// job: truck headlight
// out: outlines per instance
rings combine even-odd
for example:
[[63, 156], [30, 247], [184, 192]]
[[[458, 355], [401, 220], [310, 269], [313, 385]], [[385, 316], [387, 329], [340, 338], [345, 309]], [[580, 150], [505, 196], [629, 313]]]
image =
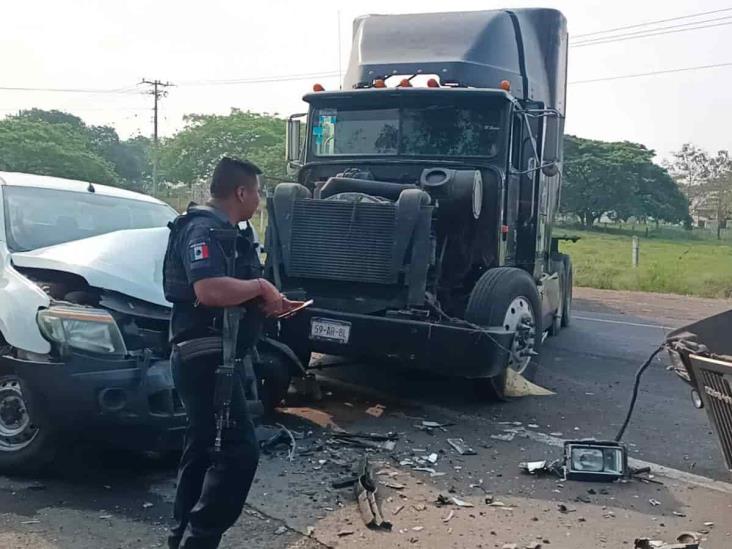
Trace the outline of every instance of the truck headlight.
[[576, 480], [615, 480], [628, 475], [627, 450], [623, 444], [612, 441], [600, 441], [588, 440], [584, 441], [565, 441], [565, 478]]
[[127, 353], [126, 347], [120, 331], [114, 319], [107, 311], [98, 309], [66, 306], [55, 306], [47, 309], [40, 310], [37, 315], [37, 321], [41, 332], [45, 338], [52, 342], [60, 345], [101, 354], [122, 355]]

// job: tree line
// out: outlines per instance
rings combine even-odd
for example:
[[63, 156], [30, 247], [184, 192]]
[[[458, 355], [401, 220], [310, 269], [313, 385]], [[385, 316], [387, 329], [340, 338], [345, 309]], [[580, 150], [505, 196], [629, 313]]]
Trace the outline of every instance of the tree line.
[[[190, 114], [184, 118], [184, 127], [173, 136], [162, 139], [157, 152], [149, 138], [143, 136], [121, 139], [113, 127], [88, 125], [81, 118], [65, 112], [30, 109], [0, 120], [0, 170], [25, 172], [94, 181], [147, 192], [151, 190], [153, 158], [157, 155], [162, 190], [199, 185], [206, 182], [217, 160], [225, 154], [247, 158], [258, 164], [273, 180], [287, 176], [284, 155], [285, 120], [277, 116], [234, 109], [227, 115]], [[719, 229], [724, 227], [732, 209], [732, 160], [725, 150], [712, 156], [692, 145], [684, 145], [665, 166], [654, 162], [655, 152], [637, 143], [597, 141], [569, 135], [565, 138], [563, 179], [562, 211], [589, 227], [605, 216], [613, 219], [692, 224], [692, 220], [715, 220]]]

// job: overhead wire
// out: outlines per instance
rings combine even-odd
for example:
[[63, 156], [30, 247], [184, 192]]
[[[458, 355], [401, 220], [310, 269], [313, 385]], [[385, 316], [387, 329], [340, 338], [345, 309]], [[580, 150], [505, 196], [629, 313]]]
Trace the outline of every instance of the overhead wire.
[[680, 20], [699, 17], [707, 15], [732, 11], [732, 6], [731, 8], [727, 8], [708, 11], [662, 19], [656, 20], [630, 25], [621, 26], [613, 28], [597, 31], [574, 35], [574, 39], [582, 38], [602, 34], [606, 34], [618, 31], [643, 27], [663, 23]]
[[731, 25], [732, 21], [728, 21], [718, 23], [698, 26], [679, 28], [675, 28], [669, 27], [670, 30], [650, 30], [645, 33], [636, 33], [622, 37], [610, 37], [587, 41], [578, 43], [570, 44], [570, 47], [577, 48], [612, 43], [644, 38], [691, 31], [719, 27]]
[[580, 80], [568, 82], [568, 85], [574, 85], [616, 80], [636, 78], [641, 77], [667, 74], [690, 71], [703, 70], [732, 66], [732, 62], [721, 63], [677, 68], [639, 73], [635, 73], [622, 75], [603, 77], [591, 79]]

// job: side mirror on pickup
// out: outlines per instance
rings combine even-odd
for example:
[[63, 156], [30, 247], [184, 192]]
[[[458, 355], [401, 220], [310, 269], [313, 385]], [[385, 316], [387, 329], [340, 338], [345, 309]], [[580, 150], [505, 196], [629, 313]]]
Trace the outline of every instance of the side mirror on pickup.
[[301, 118], [307, 115], [305, 113], [291, 115], [287, 120], [286, 135], [286, 160], [288, 164], [293, 163], [299, 163], [302, 149], [302, 125]]
[[542, 172], [548, 177], [556, 176], [559, 172], [559, 162], [561, 158], [560, 152], [562, 143], [561, 142], [563, 134], [563, 119], [558, 112], [547, 113], [546, 119], [544, 147], [542, 157]]

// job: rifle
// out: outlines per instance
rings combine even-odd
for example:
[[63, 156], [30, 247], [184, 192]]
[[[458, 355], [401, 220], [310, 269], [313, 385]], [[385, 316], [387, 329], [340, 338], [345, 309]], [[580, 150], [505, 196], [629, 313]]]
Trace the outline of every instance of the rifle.
[[[243, 371], [246, 383], [245, 392], [247, 407], [254, 412], [259, 411], [262, 407], [258, 394], [256, 377], [251, 358], [248, 353], [246, 357], [237, 357], [239, 328], [242, 312], [242, 307], [224, 307], [222, 331], [222, 362], [217, 368], [215, 374], [214, 407], [216, 418], [216, 435], [214, 445], [214, 453], [220, 453], [222, 449], [222, 437], [224, 430], [236, 427], [231, 418], [231, 405], [235, 372]], [[226, 261], [226, 270], [227, 276], [236, 277], [236, 260], [238, 256], [237, 243], [239, 236], [238, 229], [211, 229], [211, 236], [222, 248]]]

